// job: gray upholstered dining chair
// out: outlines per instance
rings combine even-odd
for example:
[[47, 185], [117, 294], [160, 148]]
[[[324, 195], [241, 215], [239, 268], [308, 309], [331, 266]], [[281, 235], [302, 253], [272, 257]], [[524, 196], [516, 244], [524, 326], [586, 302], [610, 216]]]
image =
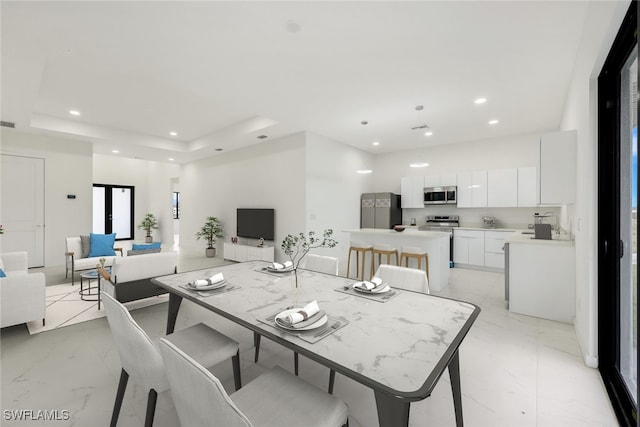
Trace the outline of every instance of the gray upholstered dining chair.
[[[305, 256], [303, 269], [338, 276], [338, 268], [339, 262], [338, 258], [313, 254], [310, 253]], [[254, 332], [254, 342], [255, 350], [254, 361], [258, 363], [261, 337], [258, 333]], [[294, 370], [296, 376], [299, 372], [299, 356], [297, 352], [294, 352]]]
[[195, 427], [247, 427], [280, 426], [333, 427], [348, 425], [348, 409], [345, 403], [296, 377], [277, 366], [258, 377], [233, 394], [228, 395], [217, 378], [191, 357], [172, 343], [165, 339], [160, 339], [160, 348], [178, 417], [182, 426]]
[[420, 269], [382, 264], [378, 268], [374, 276], [382, 279], [382, 281], [393, 287], [426, 294], [429, 294], [429, 288], [428, 279], [424, 271]]
[[[131, 316], [126, 308], [105, 291], [101, 295], [105, 308], [109, 325], [116, 343], [121, 362], [122, 368], [110, 426], [115, 427], [117, 423], [129, 376], [140, 386], [148, 390], [148, 396], [145, 421], [145, 427], [152, 427], [158, 393], [169, 389], [169, 383], [165, 374], [165, 367], [157, 346]], [[230, 338], [201, 323], [200, 323], [174, 333], [165, 338], [197, 359], [203, 365], [211, 367], [231, 358], [233, 363], [234, 378], [236, 390], [240, 389], [241, 385], [239, 353], [239, 344]]]
[[338, 258], [333, 257], [329, 256], [318, 255], [309, 253], [304, 259], [304, 263], [303, 268], [308, 270], [325, 273], [327, 274], [338, 275]]

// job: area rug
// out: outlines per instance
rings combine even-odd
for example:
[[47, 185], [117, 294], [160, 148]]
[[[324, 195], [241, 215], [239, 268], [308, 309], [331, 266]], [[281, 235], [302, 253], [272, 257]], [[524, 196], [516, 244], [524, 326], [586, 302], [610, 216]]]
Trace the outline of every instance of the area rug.
[[[98, 311], [97, 301], [86, 301], [82, 300], [79, 294], [79, 284], [73, 285], [69, 284], [46, 286], [46, 310], [45, 325], [43, 326], [41, 320], [26, 323], [28, 330], [31, 335], [104, 317], [106, 316], [103, 303]], [[147, 298], [142, 300], [134, 301], [123, 304], [131, 311], [140, 308], [165, 302], [169, 299], [168, 294], [159, 296]], [[86, 298], [97, 298], [95, 296]]]

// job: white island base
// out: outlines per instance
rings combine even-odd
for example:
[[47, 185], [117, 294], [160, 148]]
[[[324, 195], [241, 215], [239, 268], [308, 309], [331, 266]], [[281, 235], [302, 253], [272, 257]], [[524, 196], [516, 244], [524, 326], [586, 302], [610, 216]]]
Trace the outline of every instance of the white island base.
[[[449, 276], [449, 258], [450, 234], [445, 232], [425, 231], [406, 229], [402, 232], [397, 232], [393, 230], [383, 229], [360, 229], [358, 230], [345, 230], [351, 234], [350, 241], [357, 241], [373, 245], [378, 244], [387, 244], [397, 248], [399, 253], [402, 251], [402, 247], [407, 246], [419, 247], [427, 252], [429, 263], [429, 286], [431, 290], [438, 291], [443, 289], [448, 286]], [[355, 271], [355, 257], [352, 256], [352, 267], [351, 272]], [[365, 266], [365, 275], [369, 271]], [[386, 257], [382, 257], [383, 262]]]

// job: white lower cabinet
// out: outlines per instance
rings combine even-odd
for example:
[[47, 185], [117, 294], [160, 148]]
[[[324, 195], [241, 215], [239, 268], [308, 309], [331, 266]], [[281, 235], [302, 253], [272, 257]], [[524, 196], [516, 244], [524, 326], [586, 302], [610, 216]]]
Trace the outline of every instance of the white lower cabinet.
[[514, 232], [510, 231], [485, 231], [485, 267], [501, 269], [505, 269], [504, 245], [508, 236]]
[[514, 231], [474, 230], [462, 230], [454, 230], [454, 240], [453, 244], [454, 256], [454, 263], [494, 269], [505, 269], [504, 245], [507, 238]]
[[468, 230], [454, 230], [454, 264], [457, 263], [478, 266], [484, 266], [485, 261], [484, 256], [484, 231]]
[[261, 247], [242, 245], [240, 244], [224, 243], [224, 259], [241, 262], [256, 260], [260, 260], [272, 262], [274, 261], [274, 247]]

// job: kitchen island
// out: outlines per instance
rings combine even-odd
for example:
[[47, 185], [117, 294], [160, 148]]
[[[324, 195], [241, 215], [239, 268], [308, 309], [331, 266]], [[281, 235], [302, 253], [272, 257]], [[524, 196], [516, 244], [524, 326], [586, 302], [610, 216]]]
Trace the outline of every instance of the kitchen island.
[[[443, 289], [448, 286], [449, 274], [449, 256], [450, 234], [446, 232], [428, 231], [422, 231], [415, 229], [408, 228], [401, 232], [388, 229], [367, 229], [345, 230], [351, 235], [349, 240], [361, 242], [373, 245], [378, 244], [387, 244], [398, 249], [399, 254], [402, 250], [402, 247], [407, 246], [419, 247], [427, 252], [429, 263], [429, 286], [431, 290], [438, 291]], [[355, 259], [352, 262], [355, 268]]]
[[505, 297], [510, 312], [568, 323], [573, 323], [575, 315], [575, 246], [572, 240], [555, 238], [551, 240], [533, 239], [532, 234], [518, 233], [513, 233], [506, 241]]

